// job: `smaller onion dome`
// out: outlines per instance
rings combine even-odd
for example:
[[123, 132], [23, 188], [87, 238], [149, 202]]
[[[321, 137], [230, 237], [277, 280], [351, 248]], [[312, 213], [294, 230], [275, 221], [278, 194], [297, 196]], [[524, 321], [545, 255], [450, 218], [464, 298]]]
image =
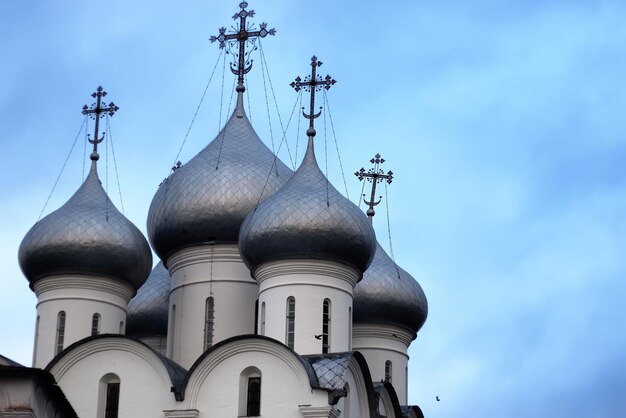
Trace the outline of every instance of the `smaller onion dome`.
[[19, 264], [31, 287], [40, 279], [47, 276], [75, 274], [107, 277], [129, 283], [135, 289], [139, 288], [147, 278], [152, 264], [152, 256], [149, 245], [140, 231], [116, 209], [104, 190], [98, 177], [94, 160], [89, 174], [81, 186], [65, 204], [36, 223], [25, 236], [19, 248]]
[[264, 262], [286, 259], [304, 259], [308, 258], [334, 260], [354, 267], [362, 273], [368, 268], [375, 250], [375, 236], [373, 228], [365, 215], [351, 202], [339, 193], [330, 183], [319, 168], [314, 153], [312, 136], [310, 137], [308, 147], [302, 163], [298, 169], [283, 188], [260, 204], [246, 219], [242, 225], [239, 239], [240, 251], [245, 262], [252, 270]]
[[283, 164], [259, 138], [245, 113], [243, 103], [243, 93], [239, 93], [236, 107], [231, 117], [214, 140], [189, 161], [175, 170], [159, 187], [151, 203], [147, 220], [149, 240], [158, 256], [167, 263], [167, 258], [180, 249], [210, 242], [236, 243], [243, 220], [259, 201], [272, 194], [284, 185], [293, 172]]
[[379, 244], [377, 244], [375, 256], [368, 270], [364, 273], [363, 278], [354, 289], [353, 311], [353, 324], [364, 323], [388, 324], [407, 329], [414, 334], [414, 338], [425, 322], [428, 314], [428, 303], [425, 295], [420, 285], [413, 277], [394, 262]]
[[169, 295], [171, 287], [169, 273], [163, 264], [163, 262], [159, 262], [153, 269], [145, 283], [139, 288], [135, 297], [131, 299], [128, 305], [128, 310], [126, 331], [126, 335], [134, 337], [153, 336], [167, 336], [169, 301]]

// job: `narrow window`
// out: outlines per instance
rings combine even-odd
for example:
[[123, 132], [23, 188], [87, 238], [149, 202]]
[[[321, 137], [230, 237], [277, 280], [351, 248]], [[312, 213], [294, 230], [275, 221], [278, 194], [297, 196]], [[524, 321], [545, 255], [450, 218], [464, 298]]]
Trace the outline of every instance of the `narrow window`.
[[91, 334], [93, 336], [98, 335], [100, 332], [100, 316], [98, 313], [94, 313], [92, 317], [92, 321]]
[[124, 328], [124, 321], [120, 321], [119, 326], [119, 334], [124, 334], [125, 329]]
[[261, 416], [261, 381], [262, 375], [260, 369], [251, 365], [242, 371], [239, 377], [239, 397], [238, 412], [237, 416], [241, 417], [248, 416]]
[[118, 417], [120, 386], [120, 382], [112, 382], [107, 384], [106, 391], [105, 418], [118, 418]]
[[287, 300], [286, 330], [286, 344], [290, 349], [294, 349], [295, 331], [295, 298], [290, 296]]
[[254, 335], [258, 335], [258, 327], [259, 311], [259, 307], [258, 298], [255, 302], [255, 309], [254, 328]]
[[175, 344], [174, 343], [176, 335], [176, 305], [174, 304], [171, 309], [170, 326], [168, 333], [169, 353], [168, 357], [173, 357]]
[[120, 381], [119, 376], [110, 373], [105, 375], [100, 379], [98, 401], [97, 418], [118, 418], [119, 413], [120, 393]]
[[324, 299], [323, 303], [322, 334], [322, 353], [328, 353], [330, 348], [330, 322], [331, 318], [330, 315], [331, 303], [329, 299]]
[[262, 302], [261, 309], [261, 329], [260, 331], [261, 335], [265, 335], [265, 324], [266, 310], [266, 306], [265, 302]]
[[352, 336], [353, 326], [352, 309], [350, 306], [349, 308], [348, 316], [349, 320], [349, 349], [351, 352], [352, 348]]
[[261, 379], [260, 375], [255, 377], [249, 377], [248, 381], [247, 396], [247, 409], [246, 416], [260, 416], [261, 387]]
[[38, 349], [39, 328], [40, 326], [40, 316], [38, 315], [36, 319], [35, 337], [34, 340], [33, 361], [32, 359], [33, 367], [35, 367], [36, 363], [36, 356]]
[[213, 343], [214, 323], [214, 297], [210, 297], [206, 299], [205, 312], [205, 318], [204, 341], [204, 351], [211, 347]]
[[59, 311], [57, 319], [56, 342], [55, 355], [59, 354], [63, 350], [66, 315], [65, 311]]
[[392, 365], [391, 361], [387, 360], [385, 363], [385, 381], [392, 383]]

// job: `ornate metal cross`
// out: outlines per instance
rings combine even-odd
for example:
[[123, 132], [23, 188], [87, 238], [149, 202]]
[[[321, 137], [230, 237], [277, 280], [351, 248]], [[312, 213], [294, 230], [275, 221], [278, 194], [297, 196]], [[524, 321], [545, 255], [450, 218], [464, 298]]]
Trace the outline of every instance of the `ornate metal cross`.
[[391, 184], [393, 177], [393, 171], [388, 171], [386, 175], [379, 166], [386, 161], [377, 153], [374, 158], [369, 161], [375, 165], [367, 171], [363, 168], [354, 173], [361, 182], [364, 178], [371, 182], [372, 184], [371, 196], [369, 202], [365, 198], [365, 194], [363, 194], [363, 202], [369, 206], [369, 208], [366, 213], [371, 220], [375, 214], [374, 206], [378, 205], [381, 202], [382, 196], [379, 196], [379, 200], [375, 202], [376, 187], [379, 182], [385, 181], [389, 184]]
[[236, 42], [239, 44], [238, 53], [234, 53], [238, 61], [237, 64], [231, 63], [230, 68], [233, 73], [238, 76], [237, 92], [241, 92], [245, 91], [244, 82], [244, 75], [250, 71], [253, 61], [248, 58], [251, 51], [246, 52], [246, 43], [250, 41], [253, 46], [257, 38], [263, 38], [269, 35], [275, 35], [276, 29], [267, 29], [267, 23], [264, 22], [260, 24], [259, 30], [254, 30], [254, 24], [247, 25], [247, 17], [254, 17], [254, 10], [249, 11], [245, 10], [249, 3], [244, 1], [239, 4], [241, 11], [232, 16], [234, 20], [239, 19], [238, 28], [232, 27], [233, 33], [226, 34], [226, 27], [220, 27], [218, 36], [210, 36], [210, 42], [219, 41], [219, 48], [224, 49], [227, 43], [229, 47]]
[[98, 160], [97, 145], [104, 140], [105, 132], [103, 132], [102, 138], [98, 138], [99, 132], [99, 119], [107, 114], [112, 117], [116, 111], [120, 109], [112, 101], [106, 106], [102, 107], [102, 98], [106, 96], [107, 92], [100, 86], [96, 90], [91, 96], [97, 100], [91, 106], [83, 105], [82, 114], [86, 115], [90, 115], [91, 118], [95, 120], [94, 139], [88, 138], [89, 142], [94, 145], [93, 152], [91, 156], [92, 160]]
[[323, 63], [314, 56], [311, 59], [311, 64], [312, 70], [310, 76], [306, 76], [303, 81], [299, 76], [290, 85], [298, 92], [302, 89], [310, 92], [310, 114], [305, 114], [303, 106], [303, 116], [310, 121], [309, 128], [307, 131], [307, 136], [315, 136], [314, 120], [320, 116], [322, 107], [318, 113], [315, 113], [315, 93], [324, 89], [328, 90], [337, 82], [328, 75], [324, 78], [318, 75], [317, 74], [317, 67], [320, 67]]

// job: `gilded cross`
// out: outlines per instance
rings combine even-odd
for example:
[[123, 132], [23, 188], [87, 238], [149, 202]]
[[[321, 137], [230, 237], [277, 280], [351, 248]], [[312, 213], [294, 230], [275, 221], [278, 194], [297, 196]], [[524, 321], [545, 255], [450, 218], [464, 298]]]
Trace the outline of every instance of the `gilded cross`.
[[238, 53], [234, 54], [238, 60], [237, 64], [231, 63], [230, 68], [233, 73], [238, 76], [237, 92], [241, 92], [245, 91], [244, 82], [244, 75], [248, 73], [252, 66], [253, 60], [249, 59], [249, 55], [251, 51], [246, 52], [246, 43], [250, 41], [253, 46], [257, 38], [263, 38], [269, 35], [275, 35], [276, 29], [267, 29], [267, 23], [261, 23], [258, 31], [254, 29], [254, 25], [247, 23], [247, 17], [254, 17], [254, 10], [246, 10], [248, 3], [244, 1], [239, 4], [241, 10], [232, 17], [235, 20], [239, 19], [238, 27], [232, 27], [233, 33], [226, 34], [226, 27], [220, 28], [218, 36], [210, 36], [210, 42], [219, 41], [219, 48], [222, 49], [228, 44], [229, 48], [234, 42], [238, 42]]
[[315, 93], [324, 89], [328, 90], [337, 82], [328, 75], [324, 78], [317, 74], [317, 68], [324, 64], [314, 56], [311, 59], [311, 64], [312, 70], [310, 76], [306, 76], [303, 81], [299, 76], [289, 85], [292, 87], [298, 92], [302, 89], [310, 92], [310, 114], [305, 114], [303, 106], [303, 116], [310, 121], [309, 129], [307, 131], [307, 136], [315, 136], [314, 120], [320, 116], [322, 107], [319, 108], [319, 112], [315, 114]]
[[112, 101], [107, 105], [103, 106], [102, 102], [102, 98], [106, 96], [107, 92], [100, 86], [96, 90], [91, 96], [97, 100], [91, 106], [83, 105], [82, 114], [86, 115], [90, 115], [91, 118], [95, 120], [94, 139], [88, 138], [89, 142], [94, 145], [93, 151], [91, 155], [91, 160], [98, 160], [97, 145], [104, 140], [105, 132], [103, 132], [102, 138], [98, 138], [99, 134], [99, 119], [106, 115], [113, 116], [116, 111], [120, 109]]
[[385, 174], [379, 165], [386, 161], [377, 153], [374, 158], [369, 161], [375, 166], [367, 171], [363, 168], [362, 168], [354, 174], [361, 180], [366, 179], [372, 183], [372, 187], [370, 199], [368, 202], [365, 198], [365, 194], [363, 194], [363, 200], [369, 207], [366, 213], [371, 220], [375, 214], [374, 206], [378, 205], [381, 202], [382, 196], [379, 196], [379, 200], [375, 202], [376, 187], [378, 182], [386, 181], [389, 185], [392, 181], [393, 177], [393, 172], [389, 171]]

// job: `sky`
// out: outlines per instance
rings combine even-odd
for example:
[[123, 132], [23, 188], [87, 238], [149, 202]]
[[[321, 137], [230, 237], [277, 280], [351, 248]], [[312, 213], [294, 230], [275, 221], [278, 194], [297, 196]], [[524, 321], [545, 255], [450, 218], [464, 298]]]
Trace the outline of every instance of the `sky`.
[[[379, 241], [389, 250], [389, 233], [396, 261], [419, 281], [429, 300], [429, 318], [409, 350], [409, 403], [419, 404], [427, 417], [626, 417], [626, 343], [624, 303], [626, 289], [626, 3], [617, 0], [595, 1], [423, 1], [395, 2], [318, 0], [315, 4], [282, 0], [250, 1], [257, 23], [264, 21], [278, 30], [254, 52], [246, 100], [254, 127], [269, 147], [282, 141], [281, 121], [287, 132], [279, 157], [291, 167], [299, 163], [304, 147], [304, 121], [298, 131], [298, 96], [288, 83], [310, 72], [310, 56], [316, 54], [323, 64], [319, 71], [338, 80], [327, 94], [328, 104], [317, 124], [317, 159], [337, 189], [357, 202], [362, 186], [353, 174], [379, 151], [395, 175], [373, 220]], [[100, 175], [114, 202], [144, 233], [148, 207], [157, 187], [178, 157], [184, 164], [212, 139], [228, 116], [233, 76], [224, 74], [218, 47], [207, 40], [222, 26], [230, 27], [238, 2], [112, 0], [107, 2], [8, 0], [0, 1], [0, 161], [5, 172], [0, 181], [0, 353], [26, 365], [31, 363], [36, 300], [19, 268], [16, 253], [23, 236], [38, 219], [67, 157], [67, 162], [43, 214], [62, 206], [84, 179], [85, 144], [81, 106], [93, 103], [90, 95], [100, 83], [120, 109], [111, 119], [107, 147], [101, 145]]]

